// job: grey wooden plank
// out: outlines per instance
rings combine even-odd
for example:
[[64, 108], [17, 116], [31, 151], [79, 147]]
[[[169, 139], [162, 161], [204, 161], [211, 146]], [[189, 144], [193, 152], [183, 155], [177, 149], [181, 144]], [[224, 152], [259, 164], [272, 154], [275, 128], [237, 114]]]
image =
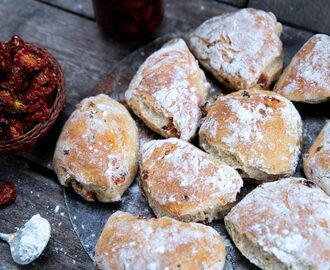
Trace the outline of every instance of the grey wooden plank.
[[[2, 0], [0, 6], [0, 23], [1, 27], [0, 38], [7, 37], [13, 33], [16, 32], [16, 29], [19, 28], [20, 24], [23, 23], [25, 18], [29, 18], [34, 12], [35, 14], [35, 8], [29, 5], [23, 5], [18, 2], [13, 1], [9, 0]], [[11, 5], [10, 2], [14, 2]]]
[[321, 32], [325, 33], [330, 34], [330, 18], [329, 13], [330, 5], [330, 1], [326, 0], [317, 0], [313, 1], [305, 0], [275, 0], [277, 1], [269, 0], [249, 0], [249, 6], [273, 12], [277, 17], [281, 21], [310, 30], [317, 32]]
[[[19, 269], [47, 269], [51, 270], [66, 269], [93, 269], [93, 265], [89, 258], [83, 249], [78, 238], [72, 228], [66, 206], [64, 200], [61, 186], [58, 185], [57, 181], [46, 178], [32, 172], [30, 168], [24, 163], [15, 161], [11, 158], [6, 158], [0, 157], [1, 179], [6, 179], [14, 181], [17, 191], [17, 198], [15, 203], [4, 208], [0, 208], [0, 232], [9, 233], [16, 231], [15, 227], [20, 227], [32, 216], [38, 213], [50, 222], [52, 229], [52, 234], [51, 239], [42, 256], [33, 263], [28, 266], [22, 267], [13, 263], [8, 246], [5, 242], [0, 242], [0, 269], [16, 270]], [[56, 207], [59, 207], [58, 213], [54, 212]]]
[[158, 37], [162, 34], [177, 32], [186, 32], [191, 31], [207, 19], [211, 17], [225, 13], [236, 11], [238, 8], [231, 6], [215, 1], [206, 0], [184, 1], [168, 0], [164, 0], [165, 13], [165, 17], [162, 25], [157, 33]]
[[248, 3], [248, 0], [217, 0], [217, 1], [233, 5], [240, 7], [246, 7]]
[[80, 14], [88, 18], [94, 18], [94, 13], [92, 5], [92, 0], [69, 0], [71, 1], [65, 0], [36, 0], [39, 1], [59, 7], [75, 13]]

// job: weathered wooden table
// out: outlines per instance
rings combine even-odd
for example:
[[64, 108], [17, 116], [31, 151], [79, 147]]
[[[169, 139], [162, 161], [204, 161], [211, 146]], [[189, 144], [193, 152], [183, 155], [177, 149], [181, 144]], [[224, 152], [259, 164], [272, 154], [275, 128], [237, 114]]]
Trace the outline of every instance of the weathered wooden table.
[[[64, 122], [76, 104], [84, 97], [91, 95], [94, 86], [115, 67], [116, 63], [131, 52], [144, 45], [144, 43], [120, 43], [105, 37], [100, 33], [95, 22], [90, 0], [0, 0], [0, 39], [4, 40], [17, 33], [30, 42], [38, 43], [45, 47], [54, 54], [60, 62], [65, 72], [67, 84], [67, 93], [66, 104], [59, 120], [50, 133], [34, 151], [23, 155], [10, 157], [0, 156], [0, 179], [9, 179], [15, 182], [17, 189], [17, 199], [15, 203], [0, 210], [0, 231], [6, 233], [14, 231], [16, 227], [20, 227], [33, 215], [39, 213], [50, 221], [52, 228], [52, 238], [46, 250], [40, 258], [29, 266], [21, 267], [12, 262], [9, 249], [5, 243], [0, 242], [0, 270], [27, 269], [93, 269], [93, 264], [82, 247], [72, 227], [64, 200], [62, 187], [58, 184], [56, 176], [52, 169], [51, 160], [56, 140]], [[165, 18], [160, 28], [151, 40], [164, 34], [178, 31], [185, 32], [189, 31], [211, 16], [236, 10], [241, 7], [250, 5], [261, 8], [264, 1], [264, 7], [280, 13], [281, 19], [291, 25], [300, 22], [280, 9], [284, 1], [277, 1], [279, 5], [271, 4], [275, 1], [241, 0], [222, 0], [228, 4], [213, 0], [197, 0], [187, 1], [165, 0]], [[302, 43], [313, 33], [290, 26], [285, 26], [285, 32], [288, 36], [292, 32]], [[301, 25], [306, 28], [315, 30], [315, 21], [308, 22]], [[322, 24], [320, 30], [325, 32], [330, 31]], [[298, 1], [290, 1], [292, 6], [299, 5]], [[315, 11], [322, 17], [320, 9]], [[286, 39], [289, 46], [290, 39]]]

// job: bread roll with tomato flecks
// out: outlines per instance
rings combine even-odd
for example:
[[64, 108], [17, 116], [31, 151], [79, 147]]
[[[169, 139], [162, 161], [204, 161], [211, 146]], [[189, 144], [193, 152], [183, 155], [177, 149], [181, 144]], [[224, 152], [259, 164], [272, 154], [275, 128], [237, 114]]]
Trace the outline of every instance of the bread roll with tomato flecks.
[[61, 184], [65, 186], [72, 186], [76, 192], [89, 201], [98, 200], [104, 202], [118, 201], [124, 192], [135, 178], [138, 166], [138, 155], [139, 147], [138, 130], [134, 121], [125, 107], [118, 102], [103, 94], [97, 96], [86, 98], [78, 105], [76, 110], [71, 115], [65, 124], [57, 143], [54, 155], [53, 163], [55, 171]]
[[242, 176], [253, 182], [273, 181], [282, 177], [292, 175], [295, 171], [298, 161], [301, 147], [302, 137], [302, 121], [298, 112], [290, 101], [280, 95], [270, 91], [249, 89], [235, 92], [225, 96], [220, 96], [210, 108], [203, 122], [199, 131], [200, 144], [203, 149], [217, 157], [221, 160], [239, 171]]
[[150, 206], [153, 210], [157, 217], [168, 216], [186, 222], [210, 222], [215, 219], [223, 218], [235, 203], [237, 195], [244, 184], [239, 174], [232, 168], [187, 142], [176, 138], [171, 138], [166, 140], [154, 140], [143, 145], [140, 160], [141, 186]]
[[226, 252], [223, 240], [219, 234], [212, 228], [201, 224], [193, 223], [183, 223], [167, 217], [147, 219], [138, 218], [128, 213], [117, 211], [108, 220], [96, 245], [96, 262], [98, 269], [105, 270], [115, 269], [118, 270], [124, 270], [128, 269], [133, 270], [154, 270], [158, 269], [167, 270], [186, 270], [199, 269], [222, 270], [225, 263]]
[[126, 101], [129, 106], [138, 117], [142, 119], [149, 128], [166, 138], [173, 137], [177, 137], [189, 141], [195, 134], [200, 123], [201, 113], [201, 108], [206, 102], [210, 86], [205, 77], [204, 72], [200, 69], [197, 61], [189, 50], [185, 42], [181, 39], [174, 39], [165, 44], [161, 49], [149, 56], [141, 66], [132, 80], [125, 94]]

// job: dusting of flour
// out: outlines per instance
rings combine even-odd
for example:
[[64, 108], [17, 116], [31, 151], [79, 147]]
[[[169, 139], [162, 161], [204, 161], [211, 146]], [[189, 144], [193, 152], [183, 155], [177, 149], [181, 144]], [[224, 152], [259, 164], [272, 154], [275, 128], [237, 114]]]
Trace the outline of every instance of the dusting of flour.
[[51, 231], [50, 225], [48, 221], [37, 214], [32, 217], [25, 225], [21, 232], [21, 236], [20, 243], [17, 249], [12, 250], [13, 256], [19, 258], [19, 260], [25, 264], [29, 263], [39, 256], [46, 246], [49, 240]]

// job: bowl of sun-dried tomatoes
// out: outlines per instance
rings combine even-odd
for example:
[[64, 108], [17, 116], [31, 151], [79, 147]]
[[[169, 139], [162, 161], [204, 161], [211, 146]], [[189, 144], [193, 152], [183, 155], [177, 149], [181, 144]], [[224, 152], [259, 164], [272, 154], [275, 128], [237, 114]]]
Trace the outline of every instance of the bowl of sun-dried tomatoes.
[[0, 154], [14, 154], [26, 151], [31, 150], [36, 144], [49, 130], [54, 123], [64, 105], [66, 90], [64, 75], [60, 65], [56, 59], [46, 50], [37, 45], [28, 43], [15, 34], [10, 40], [4, 42], [0, 42]]

